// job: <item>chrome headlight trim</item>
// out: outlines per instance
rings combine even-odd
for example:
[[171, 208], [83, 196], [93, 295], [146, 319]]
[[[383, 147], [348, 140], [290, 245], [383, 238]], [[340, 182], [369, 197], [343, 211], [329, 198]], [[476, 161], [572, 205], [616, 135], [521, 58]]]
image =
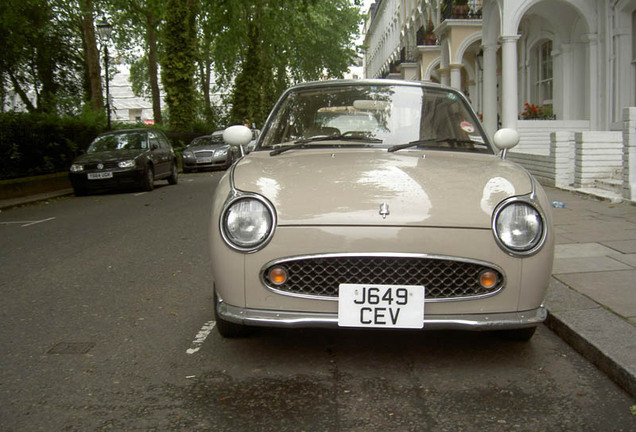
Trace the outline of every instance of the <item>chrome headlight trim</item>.
[[[277, 220], [276, 213], [272, 204], [266, 199], [260, 195], [252, 193], [247, 193], [234, 190], [224, 205], [219, 218], [219, 230], [223, 239], [228, 246], [237, 251], [247, 253], [254, 253], [266, 246], [273, 236]], [[239, 243], [228, 231], [227, 223], [230, 210], [242, 201], [252, 200], [257, 202], [264, 207], [269, 216], [269, 226], [265, 235], [252, 243]]]
[[[547, 220], [545, 215], [541, 208], [534, 198], [536, 195], [532, 193], [525, 196], [519, 196], [511, 197], [503, 201], [494, 210], [492, 220], [492, 230], [495, 240], [499, 247], [511, 256], [520, 257], [526, 257], [534, 255], [541, 250], [546, 241], [547, 235]], [[535, 211], [539, 219], [541, 231], [527, 247], [515, 248], [505, 243], [502, 239], [498, 227], [498, 221], [502, 211], [508, 208], [512, 205], [517, 205], [520, 204], [524, 205]]]

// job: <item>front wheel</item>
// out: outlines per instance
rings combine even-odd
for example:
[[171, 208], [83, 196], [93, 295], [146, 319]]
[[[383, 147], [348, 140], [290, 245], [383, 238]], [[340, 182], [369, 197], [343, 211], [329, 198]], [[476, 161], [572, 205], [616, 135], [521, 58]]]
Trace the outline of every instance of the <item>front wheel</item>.
[[530, 340], [534, 334], [537, 327], [529, 327], [516, 329], [504, 330], [500, 330], [496, 332], [498, 336], [505, 340], [522, 342], [526, 342]]
[[84, 187], [77, 186], [73, 186], [74, 194], [76, 197], [85, 196], [87, 193], [87, 189]]
[[178, 171], [176, 163], [173, 162], [171, 169], [171, 173], [167, 180], [170, 185], [176, 185], [178, 182]]
[[152, 167], [151, 166], [147, 166], [142, 183], [142, 189], [146, 191], [152, 191], [154, 188], [154, 171]]
[[218, 310], [219, 304], [218, 297], [215, 291], [214, 296], [214, 310], [216, 325], [216, 327], [220, 335], [225, 338], [238, 338], [248, 336], [250, 332], [250, 328], [247, 326], [227, 321], [220, 317]]

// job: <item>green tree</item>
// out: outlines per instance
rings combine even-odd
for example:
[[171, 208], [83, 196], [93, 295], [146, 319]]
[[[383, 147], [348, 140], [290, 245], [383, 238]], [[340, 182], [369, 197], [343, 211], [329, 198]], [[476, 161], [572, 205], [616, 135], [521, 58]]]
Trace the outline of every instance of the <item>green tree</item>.
[[285, 87], [297, 82], [325, 78], [342, 77], [356, 56], [356, 49], [353, 43], [361, 19], [360, 4], [349, 0], [301, 0], [297, 1], [281, 0], [228, 0], [218, 2], [217, 12], [227, 24], [219, 31], [214, 45], [217, 75], [226, 83], [233, 83], [231, 122], [247, 121], [262, 124], [273, 104]]
[[165, 51], [162, 61], [162, 79], [166, 95], [166, 99], [170, 116], [170, 125], [174, 130], [185, 131], [191, 131], [194, 125], [196, 113], [194, 76], [196, 72], [197, 39], [196, 28], [196, 19], [199, 8], [198, 0], [167, 0], [165, 8], [165, 18], [164, 42]]
[[85, 63], [88, 88], [88, 99], [93, 110], [98, 111], [103, 110], [104, 106], [103, 101], [101, 78], [100, 58], [96, 40], [94, 22], [94, 13], [93, 0], [79, 0], [79, 5], [80, 15], [79, 24], [83, 41]]
[[[118, 47], [123, 51], [133, 52], [131, 64], [131, 82], [134, 93], [139, 96], [148, 96], [152, 100], [154, 124], [162, 124], [161, 99], [158, 68], [159, 60], [159, 51], [161, 43], [160, 31], [165, 5], [165, 0], [111, 0], [112, 15], [122, 31], [116, 33]], [[138, 47], [144, 48], [140, 58]]]
[[[83, 70], [82, 56], [77, 56], [77, 47], [81, 42], [77, 27], [60, 6], [61, 0], [7, 0], [7, 4], [0, 8], [0, 46], [4, 47], [0, 60], [0, 75], [3, 87], [15, 91], [29, 112], [76, 112], [81, 102], [82, 87], [78, 83]], [[33, 102], [28, 94], [35, 94]]]

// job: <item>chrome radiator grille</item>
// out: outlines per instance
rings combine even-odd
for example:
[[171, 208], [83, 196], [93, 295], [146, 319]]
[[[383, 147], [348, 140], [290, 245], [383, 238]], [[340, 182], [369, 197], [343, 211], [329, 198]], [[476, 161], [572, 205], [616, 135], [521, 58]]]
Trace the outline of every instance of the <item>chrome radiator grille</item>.
[[[354, 256], [343, 255], [337, 256], [291, 258], [279, 261], [264, 268], [261, 274], [262, 281], [271, 289], [292, 295], [300, 295], [338, 298], [338, 287], [341, 283], [389, 285], [424, 285], [427, 300], [459, 299], [493, 294], [503, 287], [504, 275], [496, 269], [480, 263], [463, 261], [434, 257]], [[490, 289], [483, 288], [479, 282], [480, 275], [485, 271], [495, 271], [500, 282]], [[274, 267], [283, 267], [288, 275], [287, 281], [281, 285], [275, 285], [269, 278], [269, 270]]]

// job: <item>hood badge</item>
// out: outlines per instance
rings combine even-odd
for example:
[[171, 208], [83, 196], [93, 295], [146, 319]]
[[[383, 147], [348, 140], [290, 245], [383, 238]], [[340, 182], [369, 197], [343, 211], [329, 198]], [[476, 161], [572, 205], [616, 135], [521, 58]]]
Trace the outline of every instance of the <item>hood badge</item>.
[[380, 206], [380, 209], [379, 214], [384, 218], [382, 219], [386, 219], [386, 216], [390, 214], [389, 207], [390, 206], [386, 203], [382, 203]]
[[102, 168], [103, 170], [104, 166], [102, 163], [98, 163], [97, 165], [97, 169], [101, 170]]

